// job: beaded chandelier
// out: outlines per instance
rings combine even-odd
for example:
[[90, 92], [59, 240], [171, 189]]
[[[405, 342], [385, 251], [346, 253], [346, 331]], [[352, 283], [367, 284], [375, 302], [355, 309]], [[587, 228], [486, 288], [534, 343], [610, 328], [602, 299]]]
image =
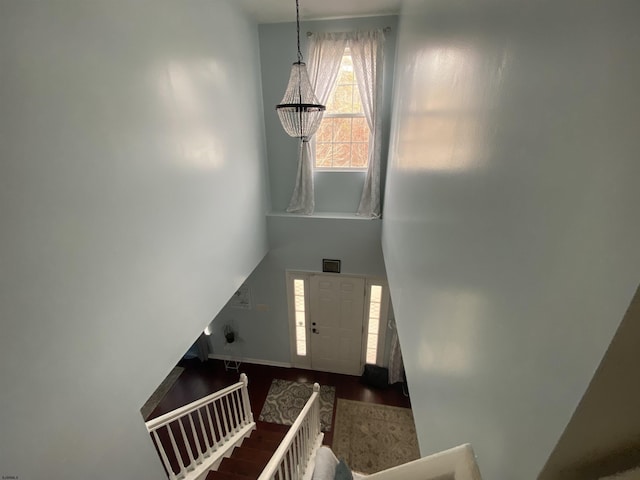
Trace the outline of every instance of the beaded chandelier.
[[283, 99], [276, 107], [279, 118], [286, 133], [292, 137], [297, 137], [307, 142], [316, 131], [320, 124], [326, 107], [320, 104], [312, 88], [300, 48], [299, 2], [296, 0], [297, 49], [298, 61], [293, 63], [288, 84]]

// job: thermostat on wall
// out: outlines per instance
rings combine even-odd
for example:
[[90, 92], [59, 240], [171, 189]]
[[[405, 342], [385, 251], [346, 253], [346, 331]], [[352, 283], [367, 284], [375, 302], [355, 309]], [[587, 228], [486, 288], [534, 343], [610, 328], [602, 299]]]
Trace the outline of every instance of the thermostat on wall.
[[322, 271], [324, 272], [335, 273], [340, 273], [341, 266], [341, 262], [340, 260], [330, 259], [323, 259], [322, 264]]

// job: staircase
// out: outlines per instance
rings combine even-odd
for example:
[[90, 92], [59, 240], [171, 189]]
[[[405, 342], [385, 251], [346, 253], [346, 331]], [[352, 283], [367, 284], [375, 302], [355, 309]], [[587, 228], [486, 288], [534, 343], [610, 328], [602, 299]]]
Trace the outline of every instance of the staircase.
[[[321, 387], [316, 383], [313, 387], [313, 393], [291, 427], [253, 421], [247, 388], [248, 378], [242, 373], [240, 382], [150, 421], [146, 425], [170, 480], [310, 480], [316, 465], [316, 453], [321, 450], [323, 435], [320, 429], [319, 396]], [[462, 480], [482, 480], [480, 475], [471, 446], [467, 444], [367, 476], [371, 480], [419, 480], [451, 478]], [[331, 452], [335, 466], [339, 462]]]
[[212, 471], [207, 475], [205, 480], [257, 480], [282, 441], [289, 427], [261, 422], [256, 422], [256, 428], [251, 434], [249, 438], [244, 439], [241, 445], [234, 448], [230, 457], [223, 459], [216, 471]]

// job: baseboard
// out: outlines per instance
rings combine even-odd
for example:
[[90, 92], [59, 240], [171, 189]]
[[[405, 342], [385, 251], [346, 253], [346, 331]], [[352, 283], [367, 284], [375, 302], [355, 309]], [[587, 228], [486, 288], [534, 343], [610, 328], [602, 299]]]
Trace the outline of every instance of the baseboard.
[[244, 363], [270, 366], [286, 368], [292, 368], [292, 364], [284, 362], [279, 362], [267, 360], [250, 358], [242, 357], [237, 357], [230, 355], [213, 354], [209, 354], [207, 358], [211, 359], [227, 361], [236, 361]]

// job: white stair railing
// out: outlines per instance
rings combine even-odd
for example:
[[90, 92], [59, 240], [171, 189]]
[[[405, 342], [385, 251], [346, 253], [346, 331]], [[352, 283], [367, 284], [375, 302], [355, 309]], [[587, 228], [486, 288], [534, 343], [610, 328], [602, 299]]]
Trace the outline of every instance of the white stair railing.
[[313, 393], [269, 462], [257, 480], [299, 480], [311, 477], [312, 461], [316, 452], [322, 444], [323, 435], [321, 431], [319, 399], [320, 386], [316, 382], [313, 387]]
[[247, 390], [248, 380], [246, 375], [242, 374], [238, 383], [147, 422], [146, 425], [161, 458], [170, 480], [186, 480], [195, 479], [217, 462], [255, 428], [255, 424]]

